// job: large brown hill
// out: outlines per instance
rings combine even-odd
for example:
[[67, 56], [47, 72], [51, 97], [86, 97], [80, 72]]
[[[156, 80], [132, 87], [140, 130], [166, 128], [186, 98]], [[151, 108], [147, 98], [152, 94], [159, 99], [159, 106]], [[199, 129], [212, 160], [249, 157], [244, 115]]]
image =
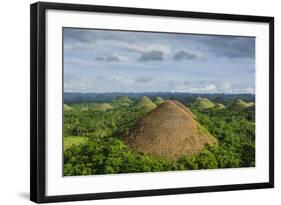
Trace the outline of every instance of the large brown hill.
[[182, 108], [183, 105], [178, 102], [167, 100], [156, 108], [137, 121], [131, 128], [128, 134], [123, 137], [124, 142], [130, 147], [138, 151], [148, 154], [164, 157], [170, 159], [177, 159], [183, 155], [195, 154], [201, 151], [206, 145], [215, 143], [216, 141], [214, 137], [201, 127], [199, 123], [194, 119], [191, 111], [187, 108]]

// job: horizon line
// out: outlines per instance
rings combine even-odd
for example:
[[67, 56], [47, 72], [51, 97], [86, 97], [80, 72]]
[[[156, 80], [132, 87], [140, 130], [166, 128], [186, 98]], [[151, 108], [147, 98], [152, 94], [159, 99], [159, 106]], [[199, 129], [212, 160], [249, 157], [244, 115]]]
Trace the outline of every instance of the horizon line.
[[72, 92], [66, 91], [68, 92], [63, 92], [63, 93], [80, 94], [112, 94], [117, 93], [115, 94], [122, 93], [131, 93], [135, 94], [146, 93], [172, 93], [189, 94], [198, 94], [207, 95], [205, 94], [210, 95], [216, 94], [227, 95], [235, 95], [240, 94], [255, 95], [255, 93], [200, 93], [184, 92], [175, 92], [165, 91], [161, 91], [157, 92], [159, 91], [145, 92]]

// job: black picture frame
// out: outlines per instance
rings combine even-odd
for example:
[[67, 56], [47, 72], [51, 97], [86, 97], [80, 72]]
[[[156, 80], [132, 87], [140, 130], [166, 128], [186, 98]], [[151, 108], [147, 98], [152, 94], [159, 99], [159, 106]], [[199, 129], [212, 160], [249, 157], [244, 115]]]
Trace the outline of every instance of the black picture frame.
[[[30, 200], [39, 203], [84, 200], [91, 200], [115, 198], [148, 196], [193, 193], [252, 189], [269, 188], [274, 188], [274, 17], [237, 15], [210, 13], [164, 10], [103, 6], [75, 4], [55, 3], [39, 2], [31, 5], [30, 10]], [[126, 191], [118, 192], [96, 193], [68, 195], [50, 196], [46, 196], [45, 188], [46, 184], [45, 178], [46, 174], [45, 160], [46, 154], [45, 143], [46, 139], [45, 137], [46, 129], [45, 125], [46, 109], [46, 95], [45, 91], [46, 87], [45, 76], [46, 71], [45, 65], [46, 61], [45, 57], [46, 13], [47, 9], [74, 11], [96, 12], [107, 13], [117, 13], [133, 15], [144, 15], [168, 17], [193, 18], [198, 19], [208, 19], [237, 21], [258, 22], [267, 23], [269, 26], [269, 101], [269, 181], [261, 183], [237, 184], [214, 186], [209, 186], [186, 188], [178, 188], [151, 190]]]

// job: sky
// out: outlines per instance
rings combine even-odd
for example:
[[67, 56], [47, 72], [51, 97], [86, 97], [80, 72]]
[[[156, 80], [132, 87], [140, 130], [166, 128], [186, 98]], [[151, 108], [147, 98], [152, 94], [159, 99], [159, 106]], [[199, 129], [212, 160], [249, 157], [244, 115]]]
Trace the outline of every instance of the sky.
[[249, 37], [225, 36], [211, 35], [141, 32], [87, 29], [69, 28], [64, 28], [63, 32], [64, 38], [63, 46], [64, 52], [64, 92], [71, 92], [95, 93], [116, 92], [177, 92], [200, 93], [255, 93], [255, 37]]

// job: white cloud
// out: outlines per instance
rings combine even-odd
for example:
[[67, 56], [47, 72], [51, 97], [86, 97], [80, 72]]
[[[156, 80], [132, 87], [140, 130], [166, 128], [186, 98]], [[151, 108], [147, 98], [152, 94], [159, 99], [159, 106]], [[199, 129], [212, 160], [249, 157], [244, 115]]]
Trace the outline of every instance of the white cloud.
[[146, 76], [139, 76], [135, 78], [135, 82], [142, 83], [148, 83], [152, 81], [154, 79], [152, 77]]
[[176, 85], [173, 90], [173, 92], [183, 92], [200, 93], [213, 93], [217, 92], [217, 88], [213, 83], [209, 84], [203, 87], [197, 87], [189, 85], [182, 84], [180, 85]]
[[213, 92], [216, 91], [216, 86], [214, 84], [210, 84], [205, 87], [205, 91], [209, 92]]
[[250, 87], [245, 88], [241, 89], [241, 92], [244, 93], [254, 93], [255, 92], [254, 88]]
[[232, 85], [229, 81], [228, 81], [224, 83], [222, 87], [223, 90], [225, 91], [229, 91], [231, 89]]
[[132, 51], [140, 53], [152, 51], [150, 50], [156, 50], [161, 51], [165, 54], [169, 54], [171, 51], [171, 50], [170, 46], [165, 45], [161, 44], [154, 44], [138, 43], [139, 44], [135, 43], [134, 44], [123, 42], [119, 42], [119, 45], [122, 47], [124, 47]]

